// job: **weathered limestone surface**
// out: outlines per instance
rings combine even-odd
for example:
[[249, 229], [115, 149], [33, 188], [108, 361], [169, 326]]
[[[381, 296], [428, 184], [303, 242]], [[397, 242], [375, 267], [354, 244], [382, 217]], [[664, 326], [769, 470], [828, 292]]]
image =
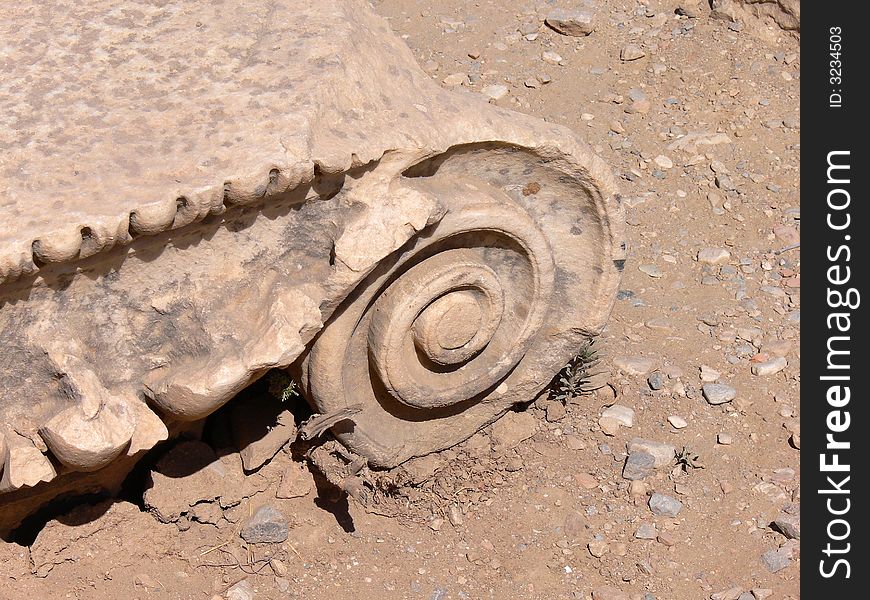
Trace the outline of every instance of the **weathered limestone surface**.
[[122, 462], [215, 410], [272, 367], [294, 369], [308, 399], [321, 414], [359, 405], [362, 411], [332, 428], [341, 441], [377, 466], [387, 466], [455, 444], [504, 413], [513, 403], [532, 399], [571, 356], [584, 336], [599, 332], [609, 314], [623, 262], [622, 211], [609, 170], [569, 130], [440, 89], [415, 65], [410, 52], [360, 0], [334, 2], [229, 0], [221, 3], [56, 2], [49, 13], [4, 0], [0, 32], [9, 60], [0, 61], [0, 340], [0, 493], [0, 528], [25, 514], [51, 478], [66, 489]]
[[712, 16], [732, 21], [740, 20], [748, 16], [760, 19], [762, 23], [771, 21], [778, 27], [795, 35], [800, 35], [800, 0], [711, 0]]
[[741, 0], [754, 15], [760, 17], [766, 17], [771, 19], [782, 29], [799, 33], [800, 31], [800, 0]]

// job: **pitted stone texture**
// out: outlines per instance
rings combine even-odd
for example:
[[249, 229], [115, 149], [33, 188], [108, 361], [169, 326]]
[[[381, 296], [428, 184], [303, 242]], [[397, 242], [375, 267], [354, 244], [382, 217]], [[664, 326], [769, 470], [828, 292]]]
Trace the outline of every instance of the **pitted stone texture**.
[[217, 5], [195, 5], [177, 0], [165, 3], [96, 1], [83, 4], [67, 0], [52, 4], [52, 20], [35, 19], [26, 5], [6, 5], [0, 35], [11, 58], [0, 65], [0, 221], [14, 226], [0, 229], [0, 281], [33, 272], [38, 264], [72, 260], [130, 240], [130, 234], [149, 234], [184, 225], [223, 210], [223, 203], [249, 203], [313, 180], [316, 164], [322, 172], [338, 172], [379, 159], [388, 148], [421, 148], [420, 131], [431, 132], [429, 147], [445, 148], [467, 140], [470, 129], [480, 138], [532, 142], [528, 135], [495, 136], [479, 118], [480, 110], [461, 110], [474, 102], [438, 89], [414, 63], [409, 50], [361, 0], [315, 3], [296, 0], [270, 4], [252, 0], [233, 0]]
[[287, 539], [289, 530], [288, 522], [282, 513], [271, 505], [264, 505], [257, 509], [251, 517], [245, 521], [240, 531], [240, 536], [249, 543], [281, 543]]

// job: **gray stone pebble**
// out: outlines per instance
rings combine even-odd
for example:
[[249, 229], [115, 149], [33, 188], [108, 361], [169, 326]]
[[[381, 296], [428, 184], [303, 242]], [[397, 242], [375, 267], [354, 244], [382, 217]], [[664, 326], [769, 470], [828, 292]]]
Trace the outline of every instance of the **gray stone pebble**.
[[289, 527], [286, 519], [282, 513], [270, 505], [264, 505], [259, 508], [245, 523], [240, 531], [240, 536], [249, 543], [280, 543], [285, 541], [289, 534]]
[[639, 480], [648, 477], [654, 473], [655, 465], [655, 457], [644, 452], [631, 452], [627, 458], [623, 470], [623, 478], [631, 480]]
[[736, 396], [736, 389], [724, 383], [707, 383], [702, 386], [702, 392], [706, 400], [713, 405], [718, 405], [732, 401]]
[[761, 560], [764, 565], [771, 573], [775, 573], [787, 567], [791, 564], [790, 552], [785, 548], [774, 549], [769, 550], [762, 554]]
[[666, 495], [656, 492], [651, 495], [648, 503], [651, 510], [656, 516], [676, 517], [684, 506], [676, 499]]

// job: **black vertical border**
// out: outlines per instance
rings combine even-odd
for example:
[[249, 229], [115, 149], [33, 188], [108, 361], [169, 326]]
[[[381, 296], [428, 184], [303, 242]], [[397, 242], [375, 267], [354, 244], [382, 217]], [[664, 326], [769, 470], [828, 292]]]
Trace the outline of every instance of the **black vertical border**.
[[[870, 243], [866, 181], [870, 176], [866, 150], [868, 98], [867, 89], [870, 84], [870, 58], [865, 3], [840, 0], [824, 2], [804, 1], [801, 32], [801, 257], [802, 261], [801, 394], [801, 502], [802, 506], [801, 575], [802, 597], [813, 600], [827, 598], [847, 599], [870, 598], [870, 565], [868, 561], [867, 499], [870, 482], [870, 419], [867, 408], [870, 376], [870, 349], [865, 316], [870, 299], [866, 293], [867, 247]], [[849, 386], [849, 403], [835, 408], [828, 402], [828, 390], [833, 385]], [[830, 306], [837, 301], [836, 291], [846, 294], [850, 287], [858, 291], [861, 299], [856, 308]], [[848, 336], [848, 340], [836, 340], [832, 346], [850, 353], [836, 356], [835, 361], [850, 368], [828, 369], [830, 336]], [[849, 207], [832, 211], [827, 196], [835, 189], [847, 190]], [[831, 160], [851, 167], [832, 171], [832, 179], [849, 179], [848, 183], [828, 182], [829, 152], [849, 152], [830, 156]], [[821, 461], [831, 463], [836, 453], [840, 464], [849, 464], [849, 472], [823, 471]], [[827, 449], [829, 432], [837, 442], [849, 442], [849, 449]], [[832, 55], [831, 42], [840, 27], [840, 56]], [[850, 425], [844, 432], [832, 433], [828, 421], [841, 428], [847, 411]], [[843, 192], [833, 192], [832, 202], [841, 206], [847, 200]], [[850, 278], [846, 283], [833, 284], [828, 277], [844, 278], [848, 266]], [[829, 375], [848, 375], [848, 381], [824, 380]], [[842, 96], [840, 107], [831, 106], [834, 92]], [[832, 313], [849, 313], [848, 319], [832, 320]], [[838, 231], [830, 226], [844, 224], [848, 212], [849, 227]], [[850, 323], [849, 332], [838, 331], [836, 325]], [[830, 493], [837, 486], [849, 493]], [[849, 510], [840, 516], [830, 511], [842, 511], [848, 506]]]

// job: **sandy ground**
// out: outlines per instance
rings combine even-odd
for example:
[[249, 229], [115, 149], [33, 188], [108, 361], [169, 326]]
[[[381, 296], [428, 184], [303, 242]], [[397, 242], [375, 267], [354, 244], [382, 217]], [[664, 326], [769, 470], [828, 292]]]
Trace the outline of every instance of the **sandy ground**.
[[[709, 7], [686, 6], [692, 18], [675, 14], [678, 2], [548, 2], [383, 0], [375, 4], [433, 78], [463, 93], [490, 93], [500, 104], [577, 130], [615, 171], [627, 207], [629, 257], [619, 299], [598, 351], [611, 373], [607, 387], [566, 404], [543, 400], [439, 456], [418, 461], [382, 485], [379, 502], [365, 506], [312, 475], [297, 446], [288, 446], [254, 476], [242, 477], [237, 454], [225, 452], [219, 417], [201, 447], [205, 467], [185, 476], [138, 473], [120, 501], [83, 506], [47, 524], [31, 546], [0, 544], [0, 598], [191, 598], [426, 599], [757, 600], [799, 598], [799, 455], [799, 330], [800, 300], [799, 209], [799, 48], [796, 38], [760, 23], [711, 19]], [[593, 14], [594, 32], [580, 37], [559, 34], [542, 22], [553, 7], [574, 5]], [[249, 544], [238, 533], [264, 504], [280, 512], [267, 527], [289, 528], [285, 542]], [[717, 382], [730, 400], [714, 405]], [[247, 394], [257, 402], [267, 393], [261, 387]], [[687, 458], [681, 467], [673, 457], [674, 448]]]

